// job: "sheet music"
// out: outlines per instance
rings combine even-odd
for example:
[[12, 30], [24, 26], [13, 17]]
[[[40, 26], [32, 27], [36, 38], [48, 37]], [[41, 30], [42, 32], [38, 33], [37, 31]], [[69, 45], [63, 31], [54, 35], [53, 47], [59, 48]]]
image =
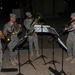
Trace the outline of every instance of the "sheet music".
[[48, 25], [35, 25], [34, 28], [35, 32], [49, 32], [48, 28], [50, 28], [50, 26]]
[[68, 50], [64, 43], [59, 39], [61, 38], [58, 38], [58, 40], [63, 47], [67, 50]]

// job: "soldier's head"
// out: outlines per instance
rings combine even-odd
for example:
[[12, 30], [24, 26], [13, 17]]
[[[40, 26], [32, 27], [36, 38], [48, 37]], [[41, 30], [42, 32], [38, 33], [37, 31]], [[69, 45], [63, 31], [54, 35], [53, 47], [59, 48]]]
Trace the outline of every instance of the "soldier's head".
[[16, 20], [16, 14], [11, 13], [10, 16], [10, 21], [15, 22]]
[[73, 12], [70, 17], [72, 20], [75, 20], [75, 12]]
[[32, 16], [31, 12], [26, 12], [26, 16], [29, 18], [33, 17]]

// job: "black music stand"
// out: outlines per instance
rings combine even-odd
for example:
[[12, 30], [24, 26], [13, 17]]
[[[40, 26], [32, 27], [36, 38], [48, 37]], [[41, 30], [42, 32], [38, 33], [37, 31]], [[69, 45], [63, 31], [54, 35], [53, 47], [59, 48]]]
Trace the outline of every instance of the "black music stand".
[[49, 66], [49, 68], [48, 68], [50, 71], [51, 72], [55, 75], [63, 75], [58, 71]]
[[46, 32], [47, 34], [48, 30], [47, 28], [50, 26], [42, 25], [35, 25], [34, 28], [35, 32], [39, 32], [37, 33], [41, 32], [41, 55], [35, 59], [33, 60], [39, 59], [37, 58], [42, 58], [44, 62], [45, 64], [46, 62], [44, 58], [48, 58], [44, 55], [43, 54], [43, 33]]
[[63, 69], [64, 59], [63, 61], [64, 56], [64, 52], [65, 50], [67, 53], [67, 48], [64, 44], [60, 39], [59, 37], [56, 41], [58, 44], [62, 49], [62, 68], [60, 72], [60, 74], [62, 74], [67, 75]]
[[51, 27], [50, 26], [49, 31], [52, 38], [53, 36], [53, 41], [52, 39], [53, 43], [52, 46], [53, 44], [52, 55], [52, 60], [44, 64], [49, 64], [50, 63], [54, 65], [55, 69], [56, 69], [55, 63], [60, 63], [54, 59], [54, 44], [55, 40], [59, 37], [59, 35], [55, 29]]
[[24, 65], [24, 64], [28, 64], [32, 65], [35, 70], [36, 70], [36, 69], [32, 63], [32, 61], [30, 59], [30, 51], [28, 49], [28, 60], [24, 63], [20, 65], [20, 67]]
[[[30, 51], [28, 49], [28, 60], [24, 63], [20, 65], [21, 68], [24, 64], [28, 64], [32, 65], [35, 70], [36, 70], [36, 69], [32, 63], [32, 61], [30, 59]], [[28, 33], [29, 36], [30, 33], [32, 32]]]
[[19, 73], [16, 75], [23, 75], [20, 70], [20, 57], [19, 46], [26, 40], [27, 36], [26, 34], [25, 36], [18, 41], [17, 45], [13, 48], [13, 52], [14, 52], [16, 48], [18, 51], [18, 56], [19, 68]]

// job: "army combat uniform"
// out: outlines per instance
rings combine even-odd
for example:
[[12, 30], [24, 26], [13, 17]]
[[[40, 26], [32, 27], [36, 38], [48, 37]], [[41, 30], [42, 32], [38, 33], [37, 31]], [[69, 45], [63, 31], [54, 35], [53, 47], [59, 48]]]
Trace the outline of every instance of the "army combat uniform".
[[[75, 30], [74, 30], [70, 31], [69, 31], [66, 43], [68, 50], [69, 57], [70, 55], [73, 59], [75, 56]], [[70, 28], [72, 28], [72, 26], [71, 24], [68, 28], [68, 29], [72, 30]]]
[[[38, 37], [36, 33], [32, 33], [34, 34], [28, 36], [29, 46], [30, 51], [32, 52], [33, 50], [33, 43], [35, 48], [36, 52], [37, 50], [37, 55], [38, 57], [38, 52], [39, 48], [38, 43]], [[34, 28], [30, 26], [33, 20], [34, 19], [30, 19], [26, 18], [24, 21], [24, 25], [27, 30], [33, 30]]]
[[17, 44], [19, 39], [18, 38], [17, 34], [11, 34], [13, 31], [11, 30], [13, 30], [12, 27], [14, 23], [12, 25], [9, 21], [8, 23], [4, 25], [3, 33], [6, 35], [8, 34], [7, 31], [9, 31], [10, 32], [11, 36], [10, 37], [11, 41], [7, 44], [9, 45], [7, 45], [10, 52], [9, 54], [10, 56], [10, 60], [14, 60], [12, 59], [16, 58], [17, 54], [17, 50], [13, 51], [13, 49], [16, 45]]
[[0, 39], [0, 72], [2, 68], [2, 62], [3, 54], [2, 47], [1, 40], [1, 36]]

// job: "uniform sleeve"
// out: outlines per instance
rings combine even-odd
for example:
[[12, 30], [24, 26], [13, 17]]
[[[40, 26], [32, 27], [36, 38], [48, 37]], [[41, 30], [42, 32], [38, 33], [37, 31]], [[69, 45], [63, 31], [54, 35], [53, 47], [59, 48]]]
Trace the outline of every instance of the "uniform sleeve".
[[26, 29], [28, 29], [27, 25], [27, 21], [25, 19], [24, 21], [24, 25]]
[[7, 25], [5, 24], [3, 30], [3, 32], [6, 36], [7, 34]]

